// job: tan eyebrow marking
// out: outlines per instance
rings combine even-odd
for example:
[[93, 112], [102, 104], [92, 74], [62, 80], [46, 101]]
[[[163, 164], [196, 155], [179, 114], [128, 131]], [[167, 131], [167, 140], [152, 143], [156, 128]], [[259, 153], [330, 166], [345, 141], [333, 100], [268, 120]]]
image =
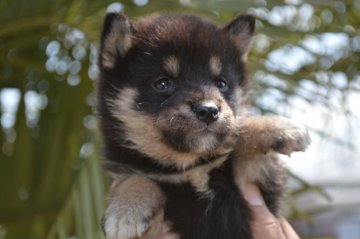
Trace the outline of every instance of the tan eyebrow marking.
[[165, 57], [164, 64], [164, 69], [170, 74], [175, 77], [178, 77], [180, 72], [180, 67], [178, 58], [174, 56], [170, 56], [166, 58]]
[[212, 56], [209, 61], [210, 71], [211, 71], [213, 75], [220, 75], [222, 69], [222, 65], [220, 59], [218, 57], [214, 56]]

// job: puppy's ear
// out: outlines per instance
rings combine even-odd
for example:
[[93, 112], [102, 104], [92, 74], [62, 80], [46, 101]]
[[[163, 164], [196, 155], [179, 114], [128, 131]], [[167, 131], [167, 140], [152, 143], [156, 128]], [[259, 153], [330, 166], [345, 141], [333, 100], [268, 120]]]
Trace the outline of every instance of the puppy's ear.
[[246, 59], [247, 55], [255, 30], [255, 17], [251, 15], [245, 14], [247, 15], [241, 15], [236, 18], [225, 26], [224, 30], [228, 33], [235, 44], [240, 54], [242, 59]]
[[114, 67], [117, 59], [119, 56], [120, 58], [124, 57], [131, 47], [132, 43], [132, 32], [133, 32], [131, 24], [127, 18], [123, 15], [118, 13], [109, 13], [106, 17], [104, 23], [100, 46], [100, 65], [105, 68], [110, 69]]

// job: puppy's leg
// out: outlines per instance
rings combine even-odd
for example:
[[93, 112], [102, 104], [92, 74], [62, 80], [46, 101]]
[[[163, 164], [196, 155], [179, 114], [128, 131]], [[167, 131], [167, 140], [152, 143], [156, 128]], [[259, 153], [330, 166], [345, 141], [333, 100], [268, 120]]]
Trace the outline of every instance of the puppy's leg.
[[243, 155], [266, 154], [272, 151], [283, 154], [289, 155], [293, 152], [298, 151], [304, 151], [311, 142], [307, 129], [302, 125], [296, 123], [284, 117], [278, 116], [260, 116], [258, 117], [250, 117], [245, 120], [241, 128], [239, 143], [239, 147], [244, 151]]
[[165, 197], [158, 185], [154, 182], [144, 177], [138, 176], [131, 176], [125, 180], [115, 179], [112, 184], [109, 195], [109, 204], [104, 216], [102, 224], [105, 234], [108, 239], [133, 239], [137, 238], [146, 239], [153, 239], [159, 233], [163, 219], [163, 210], [165, 202]]
[[264, 160], [268, 162], [266, 166], [266, 170], [263, 176], [258, 179], [260, 180], [256, 181], [256, 185], [257, 184], [265, 202], [270, 211], [277, 217], [281, 208], [281, 205], [286, 183], [286, 173], [285, 169], [281, 163], [276, 159], [276, 155], [269, 155], [265, 156]]
[[245, 120], [241, 128], [238, 145], [235, 149], [234, 154], [235, 154], [234, 167], [235, 181], [240, 189], [247, 183], [256, 183], [261, 191], [265, 201], [271, 212], [277, 215], [280, 206], [280, 202], [284, 189], [286, 174], [283, 167], [272, 152], [285, 154], [289, 155], [293, 152], [298, 151], [304, 151], [310, 143], [310, 138], [308, 132], [305, 127], [294, 122], [286, 118], [278, 116], [264, 116], [262, 117], [250, 117]]
[[271, 212], [275, 215], [277, 215], [280, 207], [280, 204], [283, 193], [284, 192], [286, 175], [284, 167], [280, 163], [277, 159], [277, 156], [273, 154], [253, 154], [251, 158], [249, 155], [243, 156], [237, 153], [233, 162], [234, 180], [240, 191], [242, 191], [245, 185], [249, 183], [253, 183], [258, 186], [263, 196], [265, 202]]

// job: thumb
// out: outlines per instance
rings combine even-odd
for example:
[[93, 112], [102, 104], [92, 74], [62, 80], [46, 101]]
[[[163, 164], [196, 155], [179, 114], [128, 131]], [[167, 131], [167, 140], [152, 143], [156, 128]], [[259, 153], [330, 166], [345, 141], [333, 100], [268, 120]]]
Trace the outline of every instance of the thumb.
[[251, 227], [254, 239], [285, 239], [284, 233], [282, 231], [281, 226], [279, 221], [268, 209], [265, 203], [257, 186], [252, 184], [248, 184], [242, 188], [246, 201], [249, 203], [252, 213]]

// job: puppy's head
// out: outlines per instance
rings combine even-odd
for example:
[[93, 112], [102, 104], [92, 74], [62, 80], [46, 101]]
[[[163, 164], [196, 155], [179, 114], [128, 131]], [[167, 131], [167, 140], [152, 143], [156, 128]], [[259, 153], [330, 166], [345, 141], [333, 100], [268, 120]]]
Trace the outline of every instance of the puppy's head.
[[165, 165], [173, 165], [183, 168], [193, 164], [201, 157], [205, 156], [229, 153], [235, 143], [237, 129], [246, 110], [244, 103], [247, 92], [247, 84], [245, 62], [246, 56], [254, 30], [255, 19], [248, 15], [241, 15], [223, 28], [218, 28], [209, 22], [197, 17], [185, 15], [161, 15], [146, 17], [132, 23], [123, 15], [113, 13], [106, 16], [101, 42], [99, 61], [101, 74], [99, 88], [100, 113], [105, 137], [126, 147], [134, 149], [152, 158]]

